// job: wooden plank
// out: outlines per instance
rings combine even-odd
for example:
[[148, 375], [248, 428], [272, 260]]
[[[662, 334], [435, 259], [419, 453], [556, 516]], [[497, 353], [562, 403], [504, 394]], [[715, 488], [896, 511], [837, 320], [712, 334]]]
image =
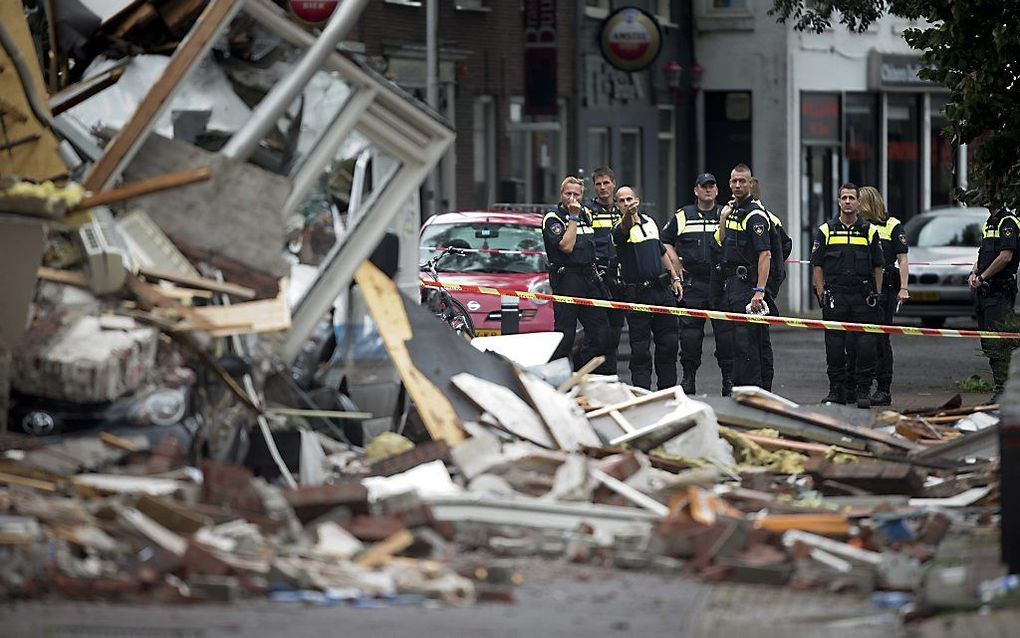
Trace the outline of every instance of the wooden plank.
[[[3, 126], [0, 130], [0, 144], [33, 136], [40, 136], [34, 142], [18, 145], [0, 154], [0, 175], [16, 175], [35, 182], [41, 182], [66, 176], [67, 170], [57, 151], [58, 143], [51, 131], [39, 121], [33, 114], [14, 65], [7, 51], [0, 46], [0, 95], [5, 99], [0, 109]], [[38, 99], [43, 109], [47, 109], [46, 100], [47, 93], [33, 40], [24, 16], [21, 2], [5, 1], [0, 3], [0, 22], [9, 34], [28, 69], [30, 88]]]
[[56, 484], [52, 482], [24, 477], [5, 473], [0, 473], [0, 484], [15, 485], [32, 488], [43, 491], [52, 492], [56, 491]]
[[97, 206], [119, 203], [133, 198], [211, 179], [212, 171], [208, 166], [194, 169], [186, 170], [137, 181], [120, 187], [88, 195], [76, 206], [69, 211], [72, 212], [84, 210]]
[[373, 418], [373, 414], [369, 412], [306, 409], [274, 407], [265, 409], [267, 414], [275, 415], [292, 416], [315, 417], [345, 419], [360, 420]]
[[592, 372], [597, 368], [604, 363], [605, 359], [604, 355], [597, 355], [572, 374], [573, 375], [560, 385], [557, 389], [560, 392], [566, 392], [571, 388], [578, 383], [588, 374]]
[[66, 88], [50, 98], [49, 104], [54, 117], [76, 106], [117, 83], [123, 75], [126, 63], [85, 79], [71, 86]]
[[243, 334], [274, 332], [290, 329], [291, 323], [290, 311], [286, 298], [286, 287], [282, 279], [278, 295], [275, 299], [246, 302], [229, 305], [204, 306], [192, 309], [187, 322], [176, 328], [180, 330], [204, 330], [214, 337], [222, 337]]
[[601, 442], [588, 420], [572, 399], [561, 393], [545, 382], [525, 372], [518, 370], [516, 374], [532, 406], [536, 409], [559, 446], [562, 450], [575, 451], [584, 445], [598, 447]]
[[510, 389], [466, 373], [460, 373], [451, 379], [452, 383], [471, 401], [496, 418], [505, 430], [517, 437], [549, 449], [558, 449], [558, 445], [536, 412]]
[[353, 562], [362, 567], [370, 569], [379, 566], [384, 565], [389, 558], [411, 546], [414, 541], [414, 536], [408, 529], [402, 529], [384, 540], [363, 551]]
[[207, 53], [218, 33], [229, 21], [242, 4], [241, 0], [212, 0], [200, 16], [188, 35], [177, 48], [163, 74], [141, 102], [132, 117], [108, 146], [104, 154], [93, 166], [84, 183], [87, 190], [100, 191], [115, 179], [131, 159], [161, 113], [169, 104], [178, 87], [194, 65]]
[[369, 311], [391, 358], [430, 435], [435, 440], [443, 440], [452, 447], [465, 440], [466, 436], [452, 404], [421, 370], [416, 367], [409, 354], [407, 344], [413, 335], [401, 296], [394, 282], [367, 260], [358, 269], [355, 278]]
[[37, 269], [37, 275], [38, 279], [77, 287], [85, 288], [89, 287], [87, 276], [83, 272], [57, 269], [42, 266]]
[[135, 452], [139, 450], [139, 446], [128, 440], [105, 431], [100, 433], [100, 440], [106, 445], [129, 452]]
[[193, 277], [169, 272], [153, 268], [143, 266], [139, 268], [139, 274], [147, 278], [161, 280], [185, 286], [220, 293], [224, 293], [236, 297], [246, 299], [253, 299], [256, 293], [254, 289], [226, 282], [220, 282], [212, 279], [201, 277]]

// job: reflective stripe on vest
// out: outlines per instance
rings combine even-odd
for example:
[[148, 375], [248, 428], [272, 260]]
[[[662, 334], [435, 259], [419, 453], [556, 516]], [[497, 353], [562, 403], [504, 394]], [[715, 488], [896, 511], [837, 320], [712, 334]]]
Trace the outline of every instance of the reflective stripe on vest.
[[659, 234], [658, 229], [653, 219], [647, 218], [642, 218], [641, 223], [633, 225], [630, 230], [627, 242], [634, 244], [652, 240], [659, 240]]
[[994, 229], [988, 229], [987, 223], [985, 224], [982, 236], [983, 238], [1000, 239], [1001, 226], [1007, 219], [1011, 219], [1020, 227], [1020, 219], [1011, 215], [1004, 215]]
[[827, 222], [819, 227], [825, 239], [825, 245], [858, 245], [867, 246], [876, 235], [878, 231], [875, 226], [869, 224], [868, 231], [868, 236], [864, 237], [854, 232], [854, 227], [836, 230], [830, 229]]
[[884, 241], [892, 241], [892, 232], [895, 227], [901, 223], [896, 217], [888, 217], [883, 225], [872, 224], [877, 230], [880, 238]]

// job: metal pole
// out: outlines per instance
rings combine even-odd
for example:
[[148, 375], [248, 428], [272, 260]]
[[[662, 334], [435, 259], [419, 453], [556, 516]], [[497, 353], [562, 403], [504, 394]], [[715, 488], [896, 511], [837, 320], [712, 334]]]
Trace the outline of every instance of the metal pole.
[[[436, 113], [440, 113], [439, 94], [438, 63], [438, 0], [427, 0], [426, 19], [426, 102]], [[431, 217], [439, 212], [439, 201], [437, 169], [433, 168], [428, 175], [425, 186], [426, 196], [425, 200], [427, 216]]]
[[337, 45], [355, 23], [369, 0], [347, 0], [338, 6], [326, 27], [308, 50], [306, 54], [288, 75], [263, 99], [244, 126], [232, 137], [222, 151], [222, 155], [236, 159], [247, 159], [267, 132], [274, 126], [279, 118], [300, 94], [311, 78], [322, 66], [327, 57], [335, 51]]

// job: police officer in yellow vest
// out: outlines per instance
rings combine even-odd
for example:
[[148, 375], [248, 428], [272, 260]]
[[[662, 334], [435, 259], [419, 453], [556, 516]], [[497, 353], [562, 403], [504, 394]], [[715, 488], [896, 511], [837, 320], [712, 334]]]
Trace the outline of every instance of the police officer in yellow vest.
[[[819, 227], [815, 234], [810, 259], [814, 288], [826, 320], [863, 323], [874, 323], [878, 318], [877, 308], [883, 277], [884, 259], [877, 229], [858, 215], [859, 189], [855, 184], [845, 183], [839, 190], [839, 215]], [[847, 403], [846, 386], [852, 382], [857, 390], [857, 408], [870, 408], [870, 387], [873, 380], [877, 347], [874, 333], [858, 333], [853, 340], [846, 331], [826, 330], [824, 339], [830, 391], [822, 402]], [[848, 348], [855, 348], [856, 370], [847, 370]]]
[[[719, 260], [719, 252], [714, 235], [718, 229], [720, 208], [717, 202], [718, 188], [715, 176], [709, 172], [697, 176], [693, 189], [696, 202], [678, 209], [661, 230], [661, 239], [676, 269], [684, 279], [683, 308], [713, 309], [713, 304], [722, 301], [712, 287], [720, 285], [713, 275]], [[680, 359], [682, 370], [681, 386], [687, 395], [696, 393], [696, 375], [701, 363], [706, 319], [693, 317], [680, 317]], [[722, 374], [722, 394], [727, 396], [732, 385], [732, 337], [729, 333], [733, 327], [732, 322], [712, 320], [715, 342], [715, 355]]]
[[[621, 220], [621, 214], [614, 201], [614, 197], [617, 186], [615, 173], [611, 168], [601, 167], [592, 171], [592, 179], [595, 189], [595, 195], [590, 201], [588, 208], [590, 213], [596, 246], [596, 268], [612, 299], [622, 300], [622, 292], [616, 252], [612, 240], [612, 229]], [[609, 326], [606, 347], [607, 355], [607, 367], [615, 371], [617, 367], [617, 352], [627, 312], [620, 310], [606, 310]]]
[[[561, 182], [560, 201], [556, 209], [549, 212], [543, 217], [543, 238], [549, 263], [550, 285], [554, 294], [586, 298], [603, 298], [604, 292], [594, 270], [595, 254], [594, 234], [587, 213], [582, 206], [583, 180], [569, 175]], [[579, 319], [585, 330], [585, 338], [581, 356], [586, 362], [597, 355], [605, 355], [608, 324], [605, 309], [558, 302], [554, 304], [554, 329], [565, 336], [553, 354], [553, 359], [569, 356], [576, 334], [576, 325]], [[616, 374], [604, 363], [594, 371], [602, 374]]]
[[[860, 189], [860, 215], [877, 229], [883, 252], [884, 262], [883, 285], [879, 303], [879, 324], [892, 325], [897, 306], [910, 298], [907, 286], [909, 273], [908, 260], [908, 244], [903, 224], [894, 217], [888, 216], [881, 193], [873, 187], [865, 186]], [[889, 335], [881, 334], [877, 336], [876, 391], [871, 397], [871, 406], [891, 406], [891, 384], [893, 376], [893, 353]]]
[[[990, 216], [985, 224], [976, 262], [969, 277], [969, 286], [975, 296], [976, 313], [980, 330], [1000, 330], [1002, 320], [1012, 315], [1017, 291], [1016, 277], [1020, 256], [1018, 241], [1020, 234], [1020, 220], [1013, 211], [1003, 208]], [[981, 346], [990, 363], [996, 392], [991, 401], [997, 402], [1007, 378], [1010, 355], [1010, 344], [1001, 340], [981, 339]]]
[[[616, 191], [617, 203], [623, 213], [623, 218], [613, 229], [613, 240], [616, 247], [628, 303], [632, 303], [675, 307], [683, 292], [683, 287], [660, 239], [655, 220], [638, 212], [640, 201], [633, 188], [625, 186]], [[677, 359], [679, 339], [679, 324], [676, 316], [656, 313], [629, 311], [627, 317], [629, 339], [631, 351], [630, 367], [633, 385], [650, 389], [652, 366], [651, 343], [654, 334], [655, 347], [654, 362], [657, 389], [675, 386], [677, 382]]]
[[[720, 225], [721, 255], [720, 272], [724, 287], [724, 310], [737, 313], [759, 313], [767, 311], [771, 305], [767, 298], [766, 288], [772, 261], [771, 223], [765, 211], [753, 201], [750, 191], [751, 170], [746, 164], [738, 164], [731, 171], [729, 184], [733, 198], [732, 206], [725, 207], [721, 213]], [[762, 366], [763, 346], [768, 330], [767, 324], [747, 323], [735, 323], [733, 330], [733, 382], [737, 385], [763, 386]]]

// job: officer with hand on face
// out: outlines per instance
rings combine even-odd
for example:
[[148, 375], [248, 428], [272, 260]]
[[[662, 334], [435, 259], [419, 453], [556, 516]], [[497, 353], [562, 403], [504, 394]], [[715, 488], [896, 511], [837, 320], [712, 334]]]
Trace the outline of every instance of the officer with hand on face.
[[[675, 307], [683, 294], [683, 287], [661, 241], [655, 220], [639, 212], [640, 201], [633, 187], [623, 186], [617, 192], [616, 197], [623, 216], [613, 230], [613, 240], [617, 250], [627, 301], [631, 303]], [[674, 386], [677, 382], [677, 360], [679, 337], [677, 316], [648, 312], [628, 311], [627, 319], [631, 354], [630, 367], [633, 385], [651, 390], [652, 356], [650, 350], [653, 334], [655, 343], [654, 364], [658, 390]]]
[[[561, 182], [560, 201], [555, 210], [548, 212], [543, 219], [543, 238], [549, 263], [550, 283], [553, 294], [585, 298], [604, 298], [603, 287], [594, 270], [596, 252], [593, 231], [586, 212], [582, 209], [583, 180], [569, 175]], [[603, 308], [556, 302], [554, 306], [554, 329], [565, 335], [553, 355], [553, 359], [569, 356], [576, 336], [576, 325], [579, 319], [584, 328], [585, 338], [581, 356], [585, 362], [598, 355], [606, 355], [608, 324], [606, 312]], [[595, 372], [602, 374], [615, 374], [616, 370], [609, 368], [609, 356]]]
[[[969, 286], [974, 295], [977, 318], [980, 330], [1002, 330], [1001, 321], [1012, 315], [1017, 292], [1017, 270], [1020, 263], [1020, 247], [1017, 242], [1020, 231], [1020, 221], [1015, 213], [1005, 208], [1001, 208], [989, 217], [984, 226], [976, 262], [968, 279]], [[1008, 375], [1011, 348], [1003, 340], [981, 339], [981, 346], [990, 363], [995, 389], [991, 402], [998, 402]]]
[[[885, 262], [878, 230], [858, 215], [859, 188], [851, 182], [839, 187], [839, 214], [819, 227], [815, 234], [810, 258], [813, 284], [825, 320], [862, 323], [876, 323]], [[858, 408], [870, 408], [870, 388], [874, 375], [877, 346], [874, 333], [857, 333], [852, 340], [846, 331], [826, 330], [824, 337], [830, 391], [822, 402], [846, 404], [847, 400], [847, 385], [852, 382], [857, 389], [856, 403]], [[848, 351], [851, 347], [856, 354], [856, 370], [847, 370]]]

